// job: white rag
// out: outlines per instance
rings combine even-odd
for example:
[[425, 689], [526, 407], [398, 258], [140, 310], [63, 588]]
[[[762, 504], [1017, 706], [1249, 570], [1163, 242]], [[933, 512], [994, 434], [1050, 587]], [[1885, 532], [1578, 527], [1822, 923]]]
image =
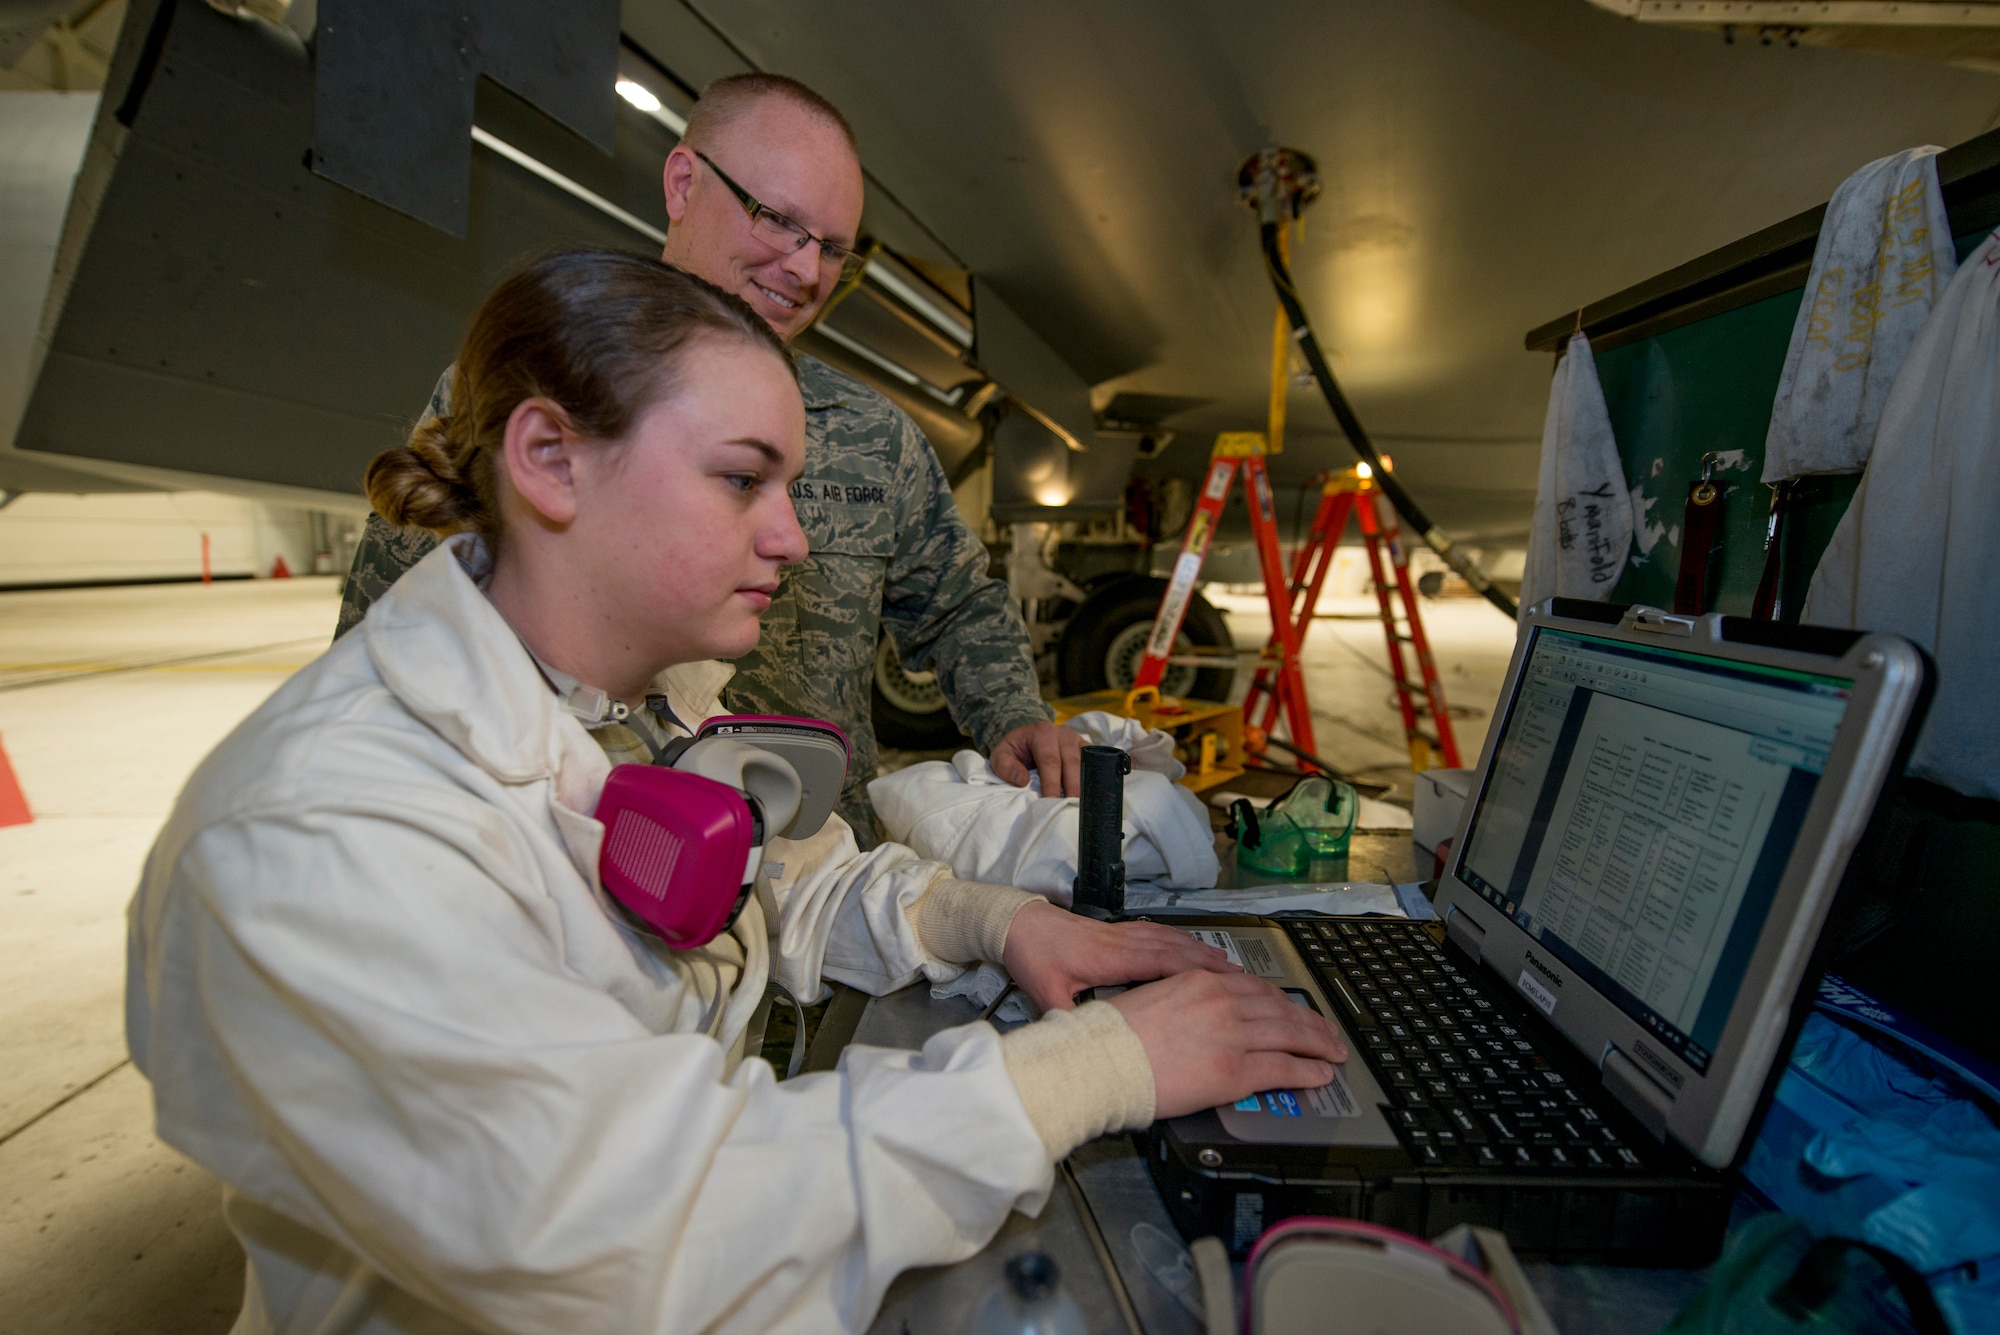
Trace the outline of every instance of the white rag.
[[1995, 654], [1992, 629], [2000, 618], [2000, 451], [2000, 234], [1996, 231], [1963, 264], [1905, 359], [1886, 403], [1866, 472], [1815, 573], [1801, 617], [1805, 622], [1903, 634], [1935, 656], [1938, 687], [1909, 766], [1912, 772], [1972, 796], [2000, 799], [2000, 655]]
[[1866, 465], [1882, 413], [1901, 364], [1956, 270], [1956, 253], [1936, 173], [1937, 146], [1914, 148], [1867, 164], [1844, 181], [1829, 201], [1778, 387], [1768, 432], [1762, 481], [1769, 483], [1799, 475], [1854, 472]]
[[1534, 603], [1551, 596], [1607, 600], [1624, 569], [1633, 533], [1632, 504], [1589, 342], [1581, 332], [1573, 336], [1554, 374], [1543, 435], [1539, 476], [1519, 603], [1523, 615]]
[[[985, 758], [967, 749], [948, 762], [922, 762], [870, 782], [869, 795], [891, 840], [908, 845], [923, 857], [948, 863], [959, 878], [1024, 888], [1068, 906], [1078, 868], [1078, 801], [1074, 798], [1042, 798], [1036, 775], [1024, 789], [1000, 780]], [[1091, 711], [1067, 721], [1088, 743], [1118, 746], [1132, 755], [1133, 771], [1125, 780], [1123, 854], [1129, 881], [1152, 881], [1173, 888], [1213, 887], [1219, 870], [1207, 813], [1195, 795], [1175, 782], [1186, 770], [1174, 756], [1171, 736], [1101, 711]]]

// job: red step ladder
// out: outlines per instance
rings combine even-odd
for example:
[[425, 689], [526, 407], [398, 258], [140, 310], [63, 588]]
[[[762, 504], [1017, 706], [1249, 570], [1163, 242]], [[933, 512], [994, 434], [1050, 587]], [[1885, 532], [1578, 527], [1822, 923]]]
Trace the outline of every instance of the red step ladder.
[[[1266, 465], [1267, 439], [1261, 432], [1231, 432], [1218, 435], [1210, 464], [1135, 680], [1133, 689], [1158, 688], [1173, 652], [1185, 614], [1237, 472], [1244, 474], [1246, 501], [1273, 623], [1273, 638], [1265, 656], [1271, 662], [1257, 674], [1271, 696], [1265, 727], [1267, 732], [1281, 710], [1293, 745], [1309, 754], [1317, 751], [1299, 658], [1302, 630], [1311, 620], [1297, 621], [1290, 613], [1291, 598], [1280, 555], [1271, 486]], [[1252, 717], [1246, 702], [1245, 719]]]
[[[1396, 516], [1362, 465], [1332, 475], [1324, 484], [1322, 498], [1306, 538], [1293, 556], [1287, 612], [1282, 618], [1274, 605], [1274, 625], [1285, 625], [1284, 641], [1275, 632], [1244, 701], [1245, 722], [1269, 729], [1280, 709], [1282, 680], [1273, 674], [1303, 642], [1314, 616], [1318, 598], [1351, 515], [1358, 523], [1368, 556], [1413, 770], [1461, 766], [1444, 696], [1421, 619]], [[1419, 676], [1413, 680], [1407, 669], [1405, 646], [1414, 654]], [[1419, 720], [1428, 715], [1436, 736], [1424, 734]]]

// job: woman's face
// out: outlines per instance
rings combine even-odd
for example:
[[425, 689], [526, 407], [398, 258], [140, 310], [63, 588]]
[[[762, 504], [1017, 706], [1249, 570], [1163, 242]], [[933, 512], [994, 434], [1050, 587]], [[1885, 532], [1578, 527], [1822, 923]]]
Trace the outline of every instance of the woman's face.
[[664, 668], [678, 662], [742, 656], [757, 644], [761, 614], [776, 592], [782, 567], [803, 560], [807, 549], [787, 489], [803, 469], [805, 416], [800, 394], [788, 369], [768, 350], [731, 337], [710, 336], [685, 351], [677, 393], [649, 407], [617, 448], [581, 452], [574, 477], [578, 522], [573, 531], [585, 546], [588, 567], [600, 582], [593, 602], [638, 655]]

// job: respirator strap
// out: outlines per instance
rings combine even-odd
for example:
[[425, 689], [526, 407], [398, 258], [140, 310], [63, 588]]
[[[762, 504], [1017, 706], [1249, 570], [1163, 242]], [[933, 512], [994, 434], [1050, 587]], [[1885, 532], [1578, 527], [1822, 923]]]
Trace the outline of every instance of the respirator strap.
[[672, 727], [692, 736], [694, 730], [688, 727], [673, 713], [668, 697], [662, 694], [649, 694], [646, 698], [646, 707], [664, 727]]
[[[668, 737], [664, 743], [656, 744], [646, 728], [626, 724], [653, 755], [653, 764], [672, 767], [676, 763], [682, 753], [695, 743], [694, 732], [678, 719], [664, 695], [653, 694], [646, 697], [646, 706], [655, 723]], [[676, 728], [681, 735], [671, 735]]]
[[768, 1001], [782, 1000], [791, 1007], [794, 1015], [795, 1030], [791, 1054], [786, 1072], [782, 1078], [790, 1079], [799, 1073], [806, 1055], [806, 1024], [802, 1005], [793, 993], [781, 983], [773, 980], [767, 984], [765, 996]]
[[[666, 694], [648, 693], [645, 702], [646, 709], [667, 739], [657, 742], [633, 711], [598, 688], [587, 685], [546, 665], [516, 632], [516, 638], [546, 684], [557, 697], [564, 711], [593, 731], [609, 726], [621, 726], [644, 746], [655, 765], [672, 767], [681, 752], [693, 743], [693, 730], [675, 716]], [[676, 729], [684, 736], [672, 735]]]

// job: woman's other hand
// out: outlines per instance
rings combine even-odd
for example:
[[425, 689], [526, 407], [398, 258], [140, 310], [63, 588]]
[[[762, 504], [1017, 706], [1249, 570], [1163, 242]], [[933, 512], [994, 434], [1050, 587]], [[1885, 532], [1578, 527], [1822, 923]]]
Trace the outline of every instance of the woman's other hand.
[[1007, 932], [1002, 961], [1013, 980], [1041, 1010], [1071, 1009], [1076, 995], [1090, 988], [1156, 980], [1191, 971], [1241, 972], [1221, 951], [1201, 943], [1187, 933], [1156, 923], [1103, 923], [1066, 911], [1045, 900], [1026, 904], [1015, 915]]
[[1157, 1118], [1172, 1117], [1230, 1103], [1249, 1094], [1271, 1089], [1319, 1087], [1333, 1079], [1333, 1063], [1347, 1059], [1347, 1049], [1337, 1027], [1307, 1007], [1298, 1005], [1271, 984], [1242, 973], [1189, 972], [1122, 993], [1111, 1000], [1140, 1038], [1152, 1065]]

